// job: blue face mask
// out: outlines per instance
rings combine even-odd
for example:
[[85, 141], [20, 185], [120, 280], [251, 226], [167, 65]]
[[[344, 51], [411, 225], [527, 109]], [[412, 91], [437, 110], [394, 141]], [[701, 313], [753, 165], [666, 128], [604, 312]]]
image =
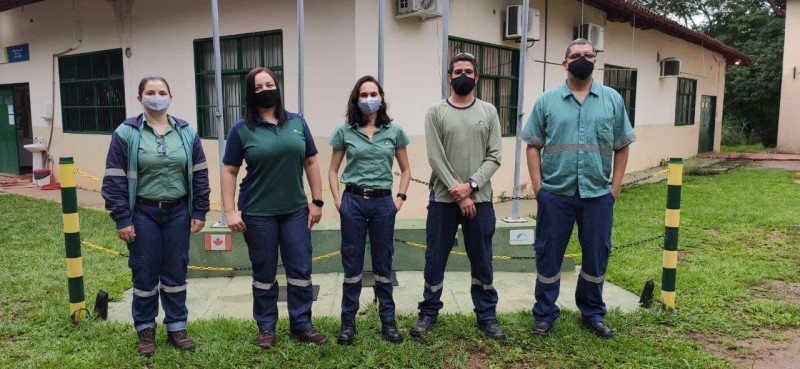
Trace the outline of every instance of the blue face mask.
[[362, 113], [366, 115], [376, 113], [380, 108], [383, 100], [379, 97], [367, 97], [369, 98], [359, 99], [358, 106]]
[[156, 96], [146, 99], [142, 99], [142, 104], [146, 110], [159, 113], [165, 112], [168, 108], [170, 104], [171, 99], [165, 96]]

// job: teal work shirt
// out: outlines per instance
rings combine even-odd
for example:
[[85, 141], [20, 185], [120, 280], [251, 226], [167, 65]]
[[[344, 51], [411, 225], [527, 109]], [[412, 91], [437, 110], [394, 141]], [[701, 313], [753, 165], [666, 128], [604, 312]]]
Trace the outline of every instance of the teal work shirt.
[[312, 136], [305, 121], [300, 115], [288, 113], [287, 121], [276, 125], [262, 121], [251, 125], [242, 120], [235, 123], [228, 134], [223, 162], [225, 165], [241, 166], [245, 161], [247, 173], [241, 182], [238, 204], [238, 208], [244, 214], [258, 216], [275, 216], [289, 214], [308, 206], [308, 200], [304, 192], [303, 177], [305, 159], [317, 155], [317, 149]]
[[381, 189], [391, 189], [393, 181], [392, 168], [396, 150], [406, 147], [411, 141], [401, 127], [395, 124], [376, 128], [371, 141], [361, 126], [344, 123], [337, 127], [328, 142], [334, 150], [345, 151], [347, 162], [340, 180], [343, 184], [354, 185], [362, 188]]
[[139, 197], [155, 200], [169, 200], [185, 197], [188, 193], [187, 158], [183, 142], [178, 132], [175, 128], [175, 122], [172, 117], [168, 117], [169, 123], [163, 135], [158, 134], [144, 116], [138, 151], [138, 171], [139, 181], [137, 195]]
[[583, 103], [579, 103], [566, 82], [559, 87], [545, 92], [537, 99], [533, 111], [524, 127], [521, 139], [529, 145], [541, 150], [541, 159], [542, 188], [549, 192], [566, 196], [572, 196], [579, 190], [581, 198], [594, 198], [610, 193], [612, 156], [614, 152], [636, 141], [636, 137], [626, 112], [623, 101], [618, 92], [595, 81], [592, 85]]

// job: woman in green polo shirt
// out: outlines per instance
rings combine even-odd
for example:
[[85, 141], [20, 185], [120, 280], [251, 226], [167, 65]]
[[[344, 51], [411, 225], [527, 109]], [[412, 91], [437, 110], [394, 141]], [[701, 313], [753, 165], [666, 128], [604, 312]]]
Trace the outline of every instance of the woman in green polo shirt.
[[[320, 345], [326, 343], [328, 338], [313, 327], [311, 319], [313, 292], [311, 277], [312, 261], [311, 227], [320, 221], [322, 202], [321, 197], [321, 176], [316, 156], [317, 150], [307, 124], [302, 116], [287, 112], [283, 106], [280, 87], [274, 73], [267, 68], [256, 67], [246, 75], [246, 116], [231, 127], [226, 145], [221, 176], [221, 184], [225, 215], [229, 228], [234, 232], [243, 232], [253, 270], [253, 315], [259, 330], [255, 343], [263, 349], [275, 345], [275, 328], [277, 324], [279, 286], [276, 278], [279, 250], [286, 276], [290, 333], [295, 339]], [[241, 183], [237, 211], [235, 202], [236, 180], [243, 161], [247, 172]], [[313, 200], [310, 204], [303, 189], [303, 172], [307, 177]]]
[[[395, 307], [392, 295], [393, 288], [391, 280], [395, 216], [407, 198], [405, 194], [410, 180], [410, 170], [406, 146], [411, 142], [405, 132], [388, 117], [383, 88], [373, 76], [364, 76], [357, 81], [350, 95], [347, 106], [347, 122], [337, 127], [331, 136], [330, 143], [333, 149], [328, 175], [331, 191], [341, 219], [341, 256], [344, 273], [340, 336], [336, 342], [345, 345], [352, 344], [356, 333], [355, 318], [358, 309], [361, 290], [366, 238], [368, 233], [371, 244], [372, 267], [375, 280], [375, 291], [379, 304], [379, 313], [382, 324], [382, 337], [393, 344], [404, 341], [397, 329], [395, 321]], [[396, 197], [392, 197], [392, 168], [395, 157], [401, 172], [399, 192]], [[347, 164], [340, 180], [338, 173], [345, 154], [347, 158]], [[344, 192], [340, 198], [339, 187], [340, 181], [345, 184]]]

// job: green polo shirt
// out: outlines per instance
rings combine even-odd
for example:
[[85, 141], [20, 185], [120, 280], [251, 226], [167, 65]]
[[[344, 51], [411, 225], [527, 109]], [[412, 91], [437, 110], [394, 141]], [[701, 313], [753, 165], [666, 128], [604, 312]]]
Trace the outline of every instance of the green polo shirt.
[[345, 123], [337, 127], [329, 140], [329, 144], [336, 150], [345, 151], [347, 160], [347, 164], [342, 174], [340, 182], [364, 188], [381, 189], [391, 189], [393, 181], [392, 168], [396, 149], [404, 148], [411, 142], [401, 127], [395, 124], [376, 128], [371, 141], [361, 126]]
[[251, 125], [242, 120], [235, 123], [228, 134], [223, 162], [226, 165], [241, 166], [245, 161], [247, 173], [243, 179], [240, 188], [238, 207], [243, 214], [259, 216], [275, 216], [293, 213], [309, 205], [303, 185], [304, 160], [317, 154], [317, 150], [305, 120], [297, 114], [288, 113], [288, 119], [284, 122], [276, 125], [262, 121]]
[[618, 92], [595, 81], [582, 104], [578, 102], [566, 82], [559, 87], [545, 92], [537, 99], [533, 111], [524, 127], [521, 139], [531, 146], [541, 149], [541, 158], [542, 187], [549, 192], [572, 197], [578, 189], [582, 198], [594, 198], [610, 193], [612, 156], [614, 152], [636, 141], [636, 137], [626, 112], [622, 98]]
[[137, 196], [153, 200], [168, 200], [180, 198], [188, 195], [187, 158], [185, 150], [179, 133], [175, 127], [176, 123], [172, 117], [168, 116], [169, 124], [163, 136], [164, 147], [159, 153], [159, 142], [162, 142], [162, 135], [158, 135], [144, 116], [138, 151], [138, 181]]
[[499, 119], [496, 108], [491, 104], [476, 98], [470, 106], [462, 108], [452, 106], [447, 100], [443, 100], [429, 109], [425, 121], [425, 135], [428, 158], [432, 171], [430, 185], [434, 193], [434, 202], [452, 203], [456, 201], [449, 195], [448, 189], [455, 185], [468, 182], [470, 178], [477, 182], [480, 190], [472, 193], [471, 198], [475, 203], [492, 202], [492, 185], [490, 179], [501, 165], [502, 147]]

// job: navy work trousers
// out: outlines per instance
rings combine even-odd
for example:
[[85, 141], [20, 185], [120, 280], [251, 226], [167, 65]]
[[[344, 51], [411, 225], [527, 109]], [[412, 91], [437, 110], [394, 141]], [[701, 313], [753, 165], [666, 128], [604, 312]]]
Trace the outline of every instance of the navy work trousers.
[[495, 231], [496, 219], [492, 203], [476, 203], [477, 216], [471, 218], [463, 216], [457, 203], [445, 203], [429, 202], [426, 226], [427, 240], [424, 273], [425, 285], [423, 295], [424, 300], [418, 304], [419, 316], [437, 316], [439, 311], [443, 306], [441, 299], [446, 264], [455, 241], [455, 235], [460, 224], [464, 238], [465, 250], [470, 261], [472, 281], [471, 294], [478, 321], [496, 319], [496, 305], [499, 297], [493, 287], [492, 250], [492, 238]]
[[287, 304], [291, 330], [302, 332], [312, 329], [311, 312], [313, 296], [313, 288], [311, 279], [312, 263], [312, 247], [310, 230], [307, 226], [309, 210], [305, 207], [295, 212], [276, 216], [258, 216], [242, 215], [247, 228], [244, 235], [253, 269], [253, 316], [260, 330], [274, 331], [278, 320], [278, 305], [279, 287], [276, 279], [279, 250], [285, 271], [287, 280]]
[[158, 315], [159, 291], [163, 309], [165, 313], [164, 323], [170, 332], [186, 329], [188, 310], [186, 306], [186, 280], [190, 231], [190, 216], [186, 203], [182, 203], [171, 208], [165, 209], [143, 204], [137, 204], [132, 217], [135, 233], [134, 242], [128, 244], [129, 254], [128, 264], [132, 272], [133, 294], [132, 315], [137, 332], [143, 329], [156, 327], [155, 319]]
[[392, 261], [394, 249], [393, 243], [395, 219], [397, 209], [391, 196], [387, 196], [371, 199], [345, 192], [339, 209], [341, 220], [341, 256], [344, 272], [341, 320], [346, 321], [351, 321], [355, 319], [359, 306], [359, 299], [362, 288], [362, 276], [364, 263], [366, 237], [369, 233], [371, 247], [372, 269], [375, 279], [375, 292], [379, 305], [379, 315], [382, 322], [395, 321], [395, 304], [392, 296], [393, 288], [391, 281]]
[[585, 322], [603, 321], [607, 309], [602, 296], [604, 279], [611, 250], [611, 233], [613, 218], [613, 207], [615, 200], [610, 193], [596, 198], [580, 198], [578, 192], [573, 196], [561, 196], [542, 190], [537, 195], [538, 208], [537, 213], [536, 236], [534, 247], [538, 274], [535, 289], [535, 303], [532, 310], [534, 319], [552, 322], [559, 317], [560, 311], [556, 303], [559, 295], [561, 268], [565, 252], [575, 224], [578, 226], [578, 236], [582, 252], [582, 263], [575, 294], [576, 303]]

